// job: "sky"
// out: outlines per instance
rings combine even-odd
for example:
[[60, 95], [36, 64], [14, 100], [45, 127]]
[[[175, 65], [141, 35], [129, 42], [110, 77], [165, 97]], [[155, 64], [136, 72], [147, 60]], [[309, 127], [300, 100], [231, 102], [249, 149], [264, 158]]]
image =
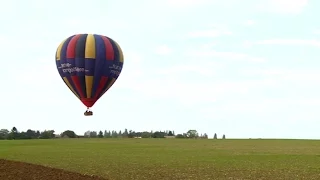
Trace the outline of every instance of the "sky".
[[[2, 101], [0, 107], [3, 112], [0, 122], [0, 128], [11, 129], [14, 125], [19, 131], [54, 129], [57, 134], [70, 129], [82, 136], [86, 130], [96, 131], [132, 129], [138, 131], [174, 130], [176, 134], [195, 129], [200, 133], [206, 133], [212, 138], [215, 132], [220, 138], [224, 133], [227, 138], [287, 138], [316, 139], [320, 138], [320, 54], [320, 41], [319, 0], [156, 0], [112, 0], [74, 1], [7, 0], [0, 2], [0, 48], [2, 69], [0, 73]], [[87, 109], [66, 86], [59, 75], [55, 63], [55, 51], [62, 40], [76, 33], [92, 33], [105, 35], [115, 40], [122, 48], [124, 55], [124, 64], [122, 72], [115, 83], [92, 108], [94, 115], [87, 118], [82, 113]]]

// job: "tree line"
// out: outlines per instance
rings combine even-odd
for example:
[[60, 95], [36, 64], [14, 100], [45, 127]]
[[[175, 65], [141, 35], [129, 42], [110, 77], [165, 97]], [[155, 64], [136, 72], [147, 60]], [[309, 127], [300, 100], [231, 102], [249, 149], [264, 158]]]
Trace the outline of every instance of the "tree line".
[[[181, 138], [204, 139], [208, 139], [208, 135], [205, 133], [200, 135], [197, 130], [188, 130], [187, 132], [179, 134], [175, 134], [175, 132], [171, 130], [161, 131], [148, 131], [138, 132], [131, 130], [126, 129], [123, 131], [107, 130], [96, 132], [98, 131], [87, 131], [82, 135], [77, 135], [74, 131], [70, 130], [65, 131], [60, 134], [55, 134], [55, 130], [46, 130], [42, 131], [29, 129], [26, 131], [20, 131], [14, 126], [10, 131], [7, 129], [0, 129], [0, 140], [28, 139], [42, 139], [65, 138]], [[217, 135], [215, 132], [213, 139], [218, 139]], [[223, 134], [222, 139], [227, 138]]]

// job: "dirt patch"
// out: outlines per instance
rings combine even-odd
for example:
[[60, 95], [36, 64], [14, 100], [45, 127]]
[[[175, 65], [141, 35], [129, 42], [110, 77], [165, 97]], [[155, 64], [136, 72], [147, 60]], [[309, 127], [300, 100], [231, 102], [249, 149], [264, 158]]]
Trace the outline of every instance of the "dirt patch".
[[0, 160], [0, 179], [3, 180], [107, 180], [101, 177], [85, 175], [78, 173], [65, 171], [65, 170], [47, 167], [44, 166], [27, 163], [20, 162], [1, 159]]

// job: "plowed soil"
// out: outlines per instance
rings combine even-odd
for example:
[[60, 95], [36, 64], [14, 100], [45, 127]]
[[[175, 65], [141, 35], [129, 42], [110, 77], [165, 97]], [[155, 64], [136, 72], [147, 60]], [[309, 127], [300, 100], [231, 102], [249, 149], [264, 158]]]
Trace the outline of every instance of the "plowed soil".
[[60, 169], [52, 168], [39, 165], [32, 164], [20, 162], [6, 160], [0, 159], [0, 180], [107, 180], [101, 177], [85, 175], [78, 173], [70, 172]]

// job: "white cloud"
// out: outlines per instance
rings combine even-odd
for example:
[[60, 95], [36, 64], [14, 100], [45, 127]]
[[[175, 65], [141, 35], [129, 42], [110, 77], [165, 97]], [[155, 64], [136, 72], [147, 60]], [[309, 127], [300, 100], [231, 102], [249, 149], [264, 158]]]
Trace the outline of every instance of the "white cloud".
[[200, 5], [204, 5], [204, 4], [212, 2], [214, 0], [167, 0], [166, 3], [166, 4], [176, 8], [195, 7], [194, 6]]
[[217, 97], [221, 97], [223, 95], [230, 93], [238, 93], [242, 94], [247, 92], [247, 87], [242, 85], [241, 83], [230, 83], [226, 82], [222, 83], [213, 83], [215, 82], [210, 83], [194, 82], [194, 81], [187, 83], [179, 82], [177, 79], [168, 77], [169, 78], [158, 79], [154, 79], [143, 82], [137, 83], [136, 86], [132, 86], [133, 89], [145, 95], [149, 96], [153, 98], [161, 98], [159, 99], [167, 98], [179, 101], [185, 105], [194, 105], [195, 103], [212, 102], [216, 101]]
[[213, 42], [204, 44], [199, 48], [204, 49], [210, 49], [217, 45], [217, 43], [216, 42]]
[[320, 73], [318, 71], [304, 70], [299, 70], [301, 71], [295, 70], [297, 71], [292, 71], [285, 74], [283, 74], [283, 79], [287, 81], [291, 81], [298, 82], [299, 80], [299, 84], [306, 83], [311, 83], [313, 84], [318, 83], [316, 84], [320, 83]]
[[160, 45], [162, 46], [158, 46], [155, 51], [156, 53], [157, 54], [162, 55], [166, 55], [170, 53], [171, 53], [172, 50], [166, 45]]
[[242, 73], [246, 74], [255, 75], [267, 75], [265, 76], [283, 75], [288, 73], [288, 71], [283, 69], [262, 69], [264, 70], [253, 69], [247, 70], [249, 69], [243, 69]]
[[320, 30], [318, 29], [311, 32], [314, 34], [318, 34], [316, 35], [320, 34]]
[[141, 66], [142, 61], [143, 63], [144, 58], [142, 55], [136, 52], [131, 51], [127, 51], [125, 57], [124, 62], [123, 69], [119, 77], [118, 78], [116, 83], [115, 83], [117, 87], [122, 88], [131, 88], [134, 86], [136, 86], [136, 80], [139, 80], [143, 78], [144, 72]]
[[178, 75], [182, 73], [185, 74], [185, 73], [189, 74], [192, 73], [196, 73], [200, 75], [207, 76], [211, 76], [215, 74], [215, 70], [219, 67], [221, 67], [221, 65], [217, 63], [211, 62], [212, 63], [207, 63], [205, 66], [196, 64], [185, 64], [177, 66], [175, 66], [164, 69], [158, 71], [159, 74], [167, 75], [169, 76]]
[[250, 48], [253, 44], [251, 41], [247, 40], [245, 40], [242, 44], [243, 47], [246, 48]]
[[[151, 98], [168, 99], [179, 101], [181, 103], [186, 106], [192, 105], [193, 106], [198, 103], [202, 103], [215, 102], [218, 98], [221, 99], [227, 98], [231, 95], [240, 95], [248, 94], [249, 91], [256, 88], [271, 87], [275, 88], [279, 86], [280, 81], [276, 78], [265, 78], [258, 80], [231, 81], [221, 80], [216, 70], [221, 68], [220, 64], [211, 63], [213, 64], [207, 64], [203, 67], [199, 66], [185, 65], [177, 66], [159, 71], [154, 71], [154, 75], [151, 79], [147, 77], [134, 82], [127, 82], [126, 87]], [[192, 72], [202, 75], [203, 79], [196, 80]], [[159, 73], [163, 75], [159, 77], [156, 76]]]
[[[210, 118], [215, 118], [214, 112], [223, 112], [225, 113], [232, 112], [235, 114], [241, 113], [246, 114], [249, 112], [251, 114], [259, 114], [260, 117], [264, 112], [268, 116], [272, 116], [273, 112], [283, 111], [286, 107], [287, 109], [293, 106], [309, 106], [314, 107], [320, 105], [320, 98], [303, 98], [305, 97], [297, 98], [266, 98], [262, 97], [256, 100], [251, 99], [247, 101], [234, 101], [230, 103], [223, 104], [218, 107], [207, 107], [201, 111]], [[301, 112], [305, 121], [310, 121], [310, 119], [314, 119], [313, 114], [309, 114], [305, 111]], [[289, 113], [287, 114], [283, 114], [283, 116], [292, 117], [292, 116], [296, 117], [299, 113]], [[283, 122], [286, 121], [293, 122], [294, 118], [284, 118], [280, 120]], [[271, 122], [274, 121], [279, 122], [279, 117], [277, 118], [272, 118], [267, 121]]]
[[[126, 52], [124, 59], [124, 63], [128, 63], [126, 62], [130, 63], [130, 62], [134, 64], [140, 64], [143, 60], [143, 56], [140, 54], [136, 52], [132, 51], [127, 51], [129, 52]], [[129, 61], [126, 61], [127, 60]]]
[[280, 98], [276, 99], [274, 98], [272, 99], [270, 98], [265, 100], [265, 103], [273, 104], [277, 104], [281, 106], [288, 104], [293, 104], [306, 105], [320, 105], [320, 99], [318, 98], [287, 98]]
[[[144, 81], [135, 82], [130, 88], [138, 92], [151, 98], [168, 99], [175, 100], [180, 102], [187, 106], [191, 105], [194, 106], [198, 103], [203, 103], [214, 102], [218, 99], [227, 99], [231, 96], [235, 95], [241, 97], [249, 94], [253, 90], [258, 88], [261, 89], [268, 87], [271, 88], [279, 88], [285, 79], [275, 78], [264, 78], [256, 80], [232, 81], [215, 81], [213, 77], [210, 82], [209, 78], [205, 80], [207, 82], [191, 80], [188, 82], [184, 82], [177, 78], [173, 75], [168, 74], [162, 78], [145, 79]], [[188, 72], [183, 71], [186, 69], [180, 68], [184, 70], [180, 71], [181, 75], [187, 75]], [[238, 108], [242, 109], [247, 108], [240, 105]], [[259, 112], [259, 106], [253, 109]], [[249, 112], [251, 106], [248, 105], [247, 109]], [[262, 108], [267, 108], [261, 103]], [[214, 74], [218, 77], [220, 75]], [[299, 82], [304, 80], [300, 79]], [[185, 76], [186, 78], [191, 76]]]
[[218, 37], [224, 35], [232, 35], [232, 32], [227, 30], [204, 30], [202, 31], [196, 31], [188, 33], [188, 36], [193, 38], [206, 37], [213, 37], [211, 38]]
[[244, 22], [245, 25], [250, 26], [256, 23], [254, 22], [256, 21], [250, 20], [248, 20]]
[[267, 39], [269, 40], [264, 40], [256, 42], [253, 42], [245, 41], [244, 45], [245, 43], [247, 46], [256, 44], [261, 45], [265, 44], [270, 45], [276, 45], [274, 44], [283, 45], [302, 45], [315, 46], [320, 47], [320, 41], [313, 39]]
[[265, 0], [264, 3], [259, 4], [261, 10], [264, 10], [269, 12], [278, 13], [294, 14], [302, 12], [302, 11], [307, 4], [308, 4], [308, 0]]
[[216, 57], [230, 59], [237, 60], [241, 60], [253, 62], [265, 62], [265, 59], [263, 58], [257, 57], [253, 57], [247, 54], [232, 52], [220, 52], [212, 50], [207, 50], [209, 51], [198, 51], [188, 52], [188, 55], [199, 57]]
[[209, 38], [213, 38], [221, 36], [226, 36], [234, 34], [223, 24], [213, 24], [215, 25], [210, 25], [206, 28], [202, 28], [201, 30], [192, 31], [187, 33], [187, 37], [192, 38], [204, 38], [202, 37]]
[[[30, 86], [39, 85], [43, 86], [47, 85], [61, 81], [61, 83], [63, 83], [57, 70], [54, 61], [50, 61], [52, 62], [42, 63], [35, 63], [34, 65], [30, 66], [23, 66], [17, 67], [19, 72], [21, 72], [20, 74], [15, 73], [16, 75], [17, 76], [13, 76], [15, 82], [19, 84], [19, 85], [23, 84], [23, 86]], [[42, 59], [46, 59], [48, 58], [44, 58]], [[29, 73], [24, 73], [27, 72]]]
[[272, 78], [280, 82], [280, 81], [291, 82], [299, 82], [300, 86], [302, 84], [315, 84], [320, 83], [320, 73], [318, 70], [306, 69], [298, 69], [278, 68], [270, 68], [268, 69], [243, 69], [240, 73], [248, 75], [252, 75], [256, 76], [257, 75], [261, 75], [268, 78]]

